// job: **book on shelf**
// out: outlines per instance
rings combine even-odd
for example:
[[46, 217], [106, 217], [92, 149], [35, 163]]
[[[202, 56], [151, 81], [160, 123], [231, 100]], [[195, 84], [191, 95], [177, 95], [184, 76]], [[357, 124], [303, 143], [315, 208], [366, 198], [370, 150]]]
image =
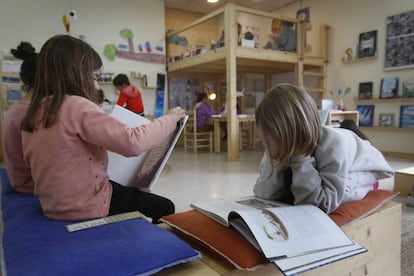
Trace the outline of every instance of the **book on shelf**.
[[253, 197], [247, 197], [236, 201], [224, 200], [217, 200], [205, 201], [191, 204], [192, 208], [225, 226], [235, 229], [270, 261], [274, 263], [285, 275], [293, 275], [352, 256], [368, 251], [348, 237], [331, 219], [327, 214], [317, 207], [312, 205], [297, 205], [293, 206], [282, 203], [263, 200]]
[[[141, 190], [148, 191], [152, 190], [167, 162], [183, 130], [189, 116], [187, 116], [178, 122], [176, 128], [164, 142], [149, 150], [133, 157], [126, 157], [116, 153], [108, 151], [108, 165], [107, 172], [111, 180], [125, 186], [135, 187]], [[124, 123], [129, 127], [136, 127], [150, 123], [151, 121], [144, 117], [130, 111], [118, 105], [114, 105], [113, 109], [109, 114]]]

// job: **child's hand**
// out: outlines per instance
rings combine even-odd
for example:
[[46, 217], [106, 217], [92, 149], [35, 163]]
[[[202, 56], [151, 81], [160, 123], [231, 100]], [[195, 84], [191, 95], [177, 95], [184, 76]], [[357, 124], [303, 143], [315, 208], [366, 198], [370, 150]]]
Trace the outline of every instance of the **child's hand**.
[[178, 121], [183, 118], [184, 118], [186, 114], [185, 115], [185, 110], [180, 107], [175, 107], [173, 108], [168, 110], [166, 115], [172, 116], [176, 121]]

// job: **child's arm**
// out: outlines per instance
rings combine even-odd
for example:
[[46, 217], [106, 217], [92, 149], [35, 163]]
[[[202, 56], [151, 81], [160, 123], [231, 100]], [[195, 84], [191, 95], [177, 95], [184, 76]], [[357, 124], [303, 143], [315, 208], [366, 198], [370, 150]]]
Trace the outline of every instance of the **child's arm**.
[[126, 94], [122, 93], [120, 93], [117, 101], [117, 105], [124, 107], [124, 105], [125, 105], [128, 98]]
[[347, 162], [342, 162], [337, 159], [329, 159], [330, 162], [318, 170], [316, 167], [316, 159], [312, 156], [296, 156], [292, 158], [291, 166], [292, 172], [292, 186], [291, 190], [293, 194], [295, 204], [311, 204], [319, 207], [328, 213], [333, 212], [341, 203], [343, 199], [345, 187], [344, 182], [346, 173], [349, 169]]
[[269, 161], [266, 152], [261, 160], [260, 167], [259, 176], [254, 187], [254, 195], [261, 198], [266, 199], [278, 200], [286, 197], [286, 189], [290, 188], [290, 183], [285, 183], [285, 170], [277, 166], [272, 168], [270, 161]]

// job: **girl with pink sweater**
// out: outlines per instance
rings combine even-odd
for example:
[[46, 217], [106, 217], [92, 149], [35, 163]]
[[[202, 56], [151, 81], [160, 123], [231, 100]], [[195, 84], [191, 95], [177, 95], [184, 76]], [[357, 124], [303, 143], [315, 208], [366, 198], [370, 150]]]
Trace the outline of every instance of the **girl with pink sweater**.
[[146, 125], [134, 128], [129, 127], [107, 114], [99, 107], [97, 94], [99, 73], [95, 70], [103, 65], [99, 56], [87, 43], [67, 35], [59, 35], [51, 38], [44, 44], [39, 54], [38, 69], [31, 103], [22, 122], [22, 142], [24, 159], [30, 166], [34, 183], [34, 194], [39, 197], [44, 214], [51, 219], [68, 220], [85, 220], [130, 211], [138, 211], [151, 218], [155, 224], [160, 217], [174, 212], [174, 205], [169, 199], [110, 181], [106, 172], [108, 159], [107, 149], [125, 156], [135, 156], [163, 142], [174, 130], [177, 122], [185, 116], [185, 111], [180, 108], [171, 109], [163, 116]]

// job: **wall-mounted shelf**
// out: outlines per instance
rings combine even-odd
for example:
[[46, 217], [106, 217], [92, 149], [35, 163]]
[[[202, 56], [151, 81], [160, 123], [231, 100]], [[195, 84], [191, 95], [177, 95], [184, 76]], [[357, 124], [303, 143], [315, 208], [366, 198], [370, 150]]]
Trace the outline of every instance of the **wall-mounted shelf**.
[[353, 58], [350, 60], [349, 60], [345, 58], [342, 59], [343, 63], [347, 64], [350, 63], [356, 63], [360, 62], [373, 61], [378, 59], [378, 56], [376, 55], [371, 57], [357, 58]]
[[402, 133], [408, 133], [413, 132], [414, 134], [414, 128], [407, 128], [389, 127], [385, 127], [375, 126], [373, 127], [360, 127], [360, 129], [364, 131], [368, 130], [381, 131], [390, 131]]
[[355, 98], [355, 103], [367, 104], [374, 103], [383, 103], [381, 104], [388, 103], [401, 103], [414, 104], [414, 98], [394, 98], [382, 99], [378, 98], [368, 99], [360, 99], [356, 97]]
[[148, 86], [147, 75], [143, 74], [143, 75], [132, 72], [131, 74], [131, 78], [141, 80], [141, 87], [144, 89], [155, 89], [158, 87], [154, 86]]

